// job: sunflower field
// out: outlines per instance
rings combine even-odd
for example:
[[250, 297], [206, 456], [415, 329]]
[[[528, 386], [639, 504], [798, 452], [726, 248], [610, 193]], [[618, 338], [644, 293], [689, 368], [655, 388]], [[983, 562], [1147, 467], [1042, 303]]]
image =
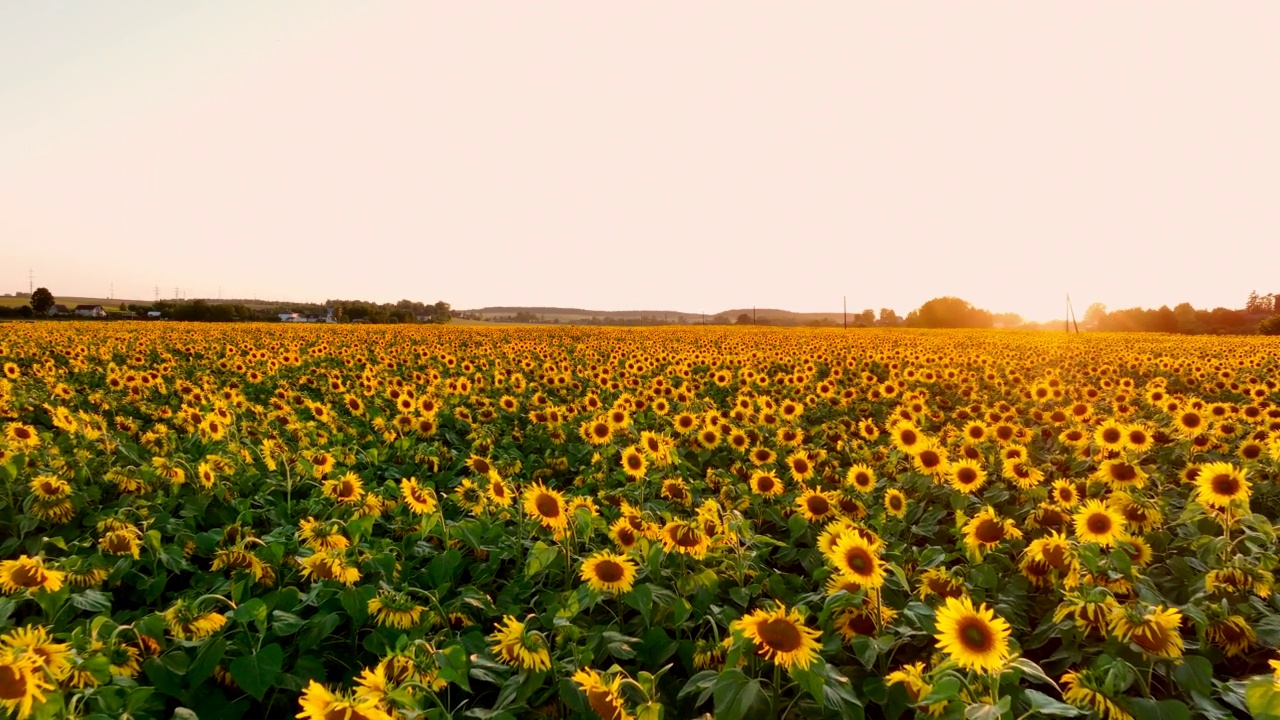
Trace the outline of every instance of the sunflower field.
[[140, 324], [0, 323], [0, 714], [18, 718], [302, 718], [309, 720], [580, 718], [981, 718], [1098, 717], [1109, 720], [1280, 717], [1280, 603], [1276, 590], [1280, 446], [1280, 339], [1026, 332], [716, 328], [617, 329]]

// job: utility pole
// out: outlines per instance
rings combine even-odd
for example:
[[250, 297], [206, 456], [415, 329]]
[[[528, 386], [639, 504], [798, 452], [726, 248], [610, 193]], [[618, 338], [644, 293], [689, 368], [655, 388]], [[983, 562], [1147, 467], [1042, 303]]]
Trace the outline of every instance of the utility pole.
[[1069, 319], [1069, 321], [1065, 323], [1067, 332], [1070, 332], [1073, 324], [1075, 327], [1075, 331], [1078, 335], [1079, 331], [1078, 324], [1075, 319], [1073, 307], [1068, 293], [1066, 296], [1067, 308]]
[[752, 320], [752, 324], [755, 325], [757, 324], [757, 311], [755, 306], [753, 306]]
[[33, 294], [34, 288], [34, 274], [33, 269], [29, 269], [29, 295]]
[[847, 330], [847, 296], [842, 296], [842, 310], [843, 322], [844, 330]]
[[154, 285], [154, 298], [155, 302], [159, 302], [159, 289], [158, 285]]

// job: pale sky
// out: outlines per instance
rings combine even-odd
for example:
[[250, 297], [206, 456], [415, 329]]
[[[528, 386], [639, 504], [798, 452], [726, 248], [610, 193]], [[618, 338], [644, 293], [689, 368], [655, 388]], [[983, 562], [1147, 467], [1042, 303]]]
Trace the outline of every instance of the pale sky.
[[327, 297], [451, 302], [458, 309], [502, 304], [704, 312], [754, 306], [807, 311], [893, 307], [902, 315], [931, 297], [954, 294], [991, 310], [1058, 319], [1069, 291], [1079, 316], [1087, 305], [1241, 307], [1249, 290], [1280, 293], [1280, 2], [646, 2], [327, 2], [317, 1], [14, 2], [0, 3], [0, 293], [27, 288], [28, 269], [56, 294], [144, 299], [174, 294], [323, 301]]

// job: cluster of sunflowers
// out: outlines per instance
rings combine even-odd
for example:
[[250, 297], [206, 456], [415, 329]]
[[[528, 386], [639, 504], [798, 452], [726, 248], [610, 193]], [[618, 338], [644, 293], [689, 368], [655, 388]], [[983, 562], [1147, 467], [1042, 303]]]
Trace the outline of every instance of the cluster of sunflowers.
[[1272, 339], [887, 330], [647, 329], [0, 323], [0, 708], [15, 718], [114, 717], [484, 718], [551, 717], [658, 720], [664, 717], [998, 717], [1213, 718], [1280, 710], [1280, 602], [1275, 591], [1280, 425], [1280, 343]]

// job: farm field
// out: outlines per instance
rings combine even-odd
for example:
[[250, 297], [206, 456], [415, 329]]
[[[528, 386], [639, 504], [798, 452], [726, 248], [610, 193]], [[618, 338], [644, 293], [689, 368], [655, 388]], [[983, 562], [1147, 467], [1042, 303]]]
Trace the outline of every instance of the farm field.
[[17, 718], [606, 718], [788, 718], [1279, 717], [1280, 607], [1275, 591], [1280, 453], [1280, 339], [972, 331], [372, 326], [62, 322], [0, 324], [0, 711]]

